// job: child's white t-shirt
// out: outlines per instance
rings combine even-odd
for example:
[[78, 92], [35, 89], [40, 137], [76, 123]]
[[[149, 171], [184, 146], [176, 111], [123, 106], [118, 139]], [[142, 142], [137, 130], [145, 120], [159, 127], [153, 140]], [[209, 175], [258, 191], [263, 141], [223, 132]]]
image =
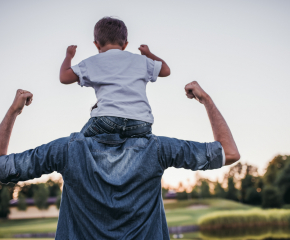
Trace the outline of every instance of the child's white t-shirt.
[[117, 49], [111, 49], [103, 53], [98, 54], [82, 61], [77, 65], [71, 67], [74, 72], [79, 77], [79, 81], [80, 86], [94, 87], [98, 102], [98, 107], [91, 112], [91, 117], [108, 116], [112, 116], [138, 120], [153, 123], [154, 119], [152, 113], [146, 94], [146, 85], [149, 81], [154, 82], [156, 81], [162, 66], [162, 62], [150, 59], [143, 55], [135, 54]]

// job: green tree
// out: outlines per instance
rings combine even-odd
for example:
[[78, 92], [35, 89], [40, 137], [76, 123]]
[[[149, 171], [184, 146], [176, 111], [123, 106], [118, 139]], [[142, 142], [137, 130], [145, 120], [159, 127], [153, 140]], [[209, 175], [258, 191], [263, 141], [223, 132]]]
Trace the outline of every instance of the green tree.
[[219, 182], [218, 181], [215, 185], [214, 189], [215, 197], [220, 198], [224, 198], [226, 197], [226, 193], [225, 190]]
[[280, 190], [283, 202], [287, 204], [290, 204], [290, 162], [288, 162], [280, 173], [277, 177], [275, 183], [279, 188]]
[[255, 183], [255, 187], [259, 188], [261, 191], [263, 189], [264, 185], [263, 177], [259, 176], [257, 177], [256, 178]]
[[282, 204], [282, 201], [281, 196], [278, 189], [276, 187], [272, 186], [267, 186], [263, 189], [262, 194], [262, 207], [265, 208], [281, 208]]
[[168, 191], [168, 189], [162, 187], [162, 198], [165, 199], [166, 197], [166, 195]]
[[46, 184], [42, 183], [40, 185], [39, 183], [37, 187], [34, 191], [33, 198], [38, 209], [48, 209], [47, 200], [49, 196], [49, 189]]
[[33, 198], [34, 193], [37, 189], [38, 188], [38, 184], [24, 184], [23, 186], [19, 186], [20, 188], [20, 193], [21, 193], [27, 198]]
[[60, 190], [61, 183], [59, 182], [52, 181], [50, 178], [46, 183], [47, 187], [48, 185], [49, 193], [49, 197], [57, 197], [61, 192], [61, 188]]
[[18, 204], [17, 206], [18, 210], [22, 211], [26, 211], [27, 207], [25, 195], [23, 193], [19, 192], [18, 195]]
[[249, 188], [253, 188], [255, 184], [255, 179], [252, 175], [248, 174], [242, 179], [241, 184], [241, 198], [242, 202], [246, 203], [246, 195], [247, 191]]
[[233, 177], [229, 177], [228, 180], [228, 189], [226, 193], [226, 198], [231, 200], [238, 201], [238, 190], [236, 189]]
[[9, 206], [9, 202], [11, 198], [9, 190], [7, 186], [2, 185], [2, 187], [0, 195], [0, 218], [7, 218], [8, 214], [10, 213]]
[[260, 191], [259, 193], [255, 187], [250, 187], [246, 189], [245, 199], [244, 199], [246, 203], [253, 205], [261, 205], [262, 200], [261, 193]]
[[176, 198], [179, 200], [187, 200], [188, 198], [188, 193], [185, 191], [181, 192], [177, 192]]
[[0, 181], [0, 195], [2, 190], [2, 189], [5, 185], [6, 188], [8, 188], [9, 194], [9, 199], [11, 200], [13, 197], [13, 193], [15, 188], [15, 184], [14, 183], [2, 184]]
[[244, 167], [241, 162], [238, 162], [238, 163], [230, 167], [229, 171], [225, 176], [226, 180], [227, 179], [231, 177], [235, 180], [238, 180], [242, 178], [243, 175], [244, 177], [244, 173], [243, 171]]
[[264, 183], [267, 185], [273, 185], [280, 173], [284, 168], [290, 161], [290, 156], [285, 156], [277, 155], [273, 160], [269, 162], [268, 166], [264, 175]]
[[206, 180], [202, 180], [200, 188], [200, 192], [202, 193], [200, 193], [202, 198], [210, 198], [211, 196], [209, 185], [207, 181]]
[[190, 194], [191, 198], [199, 198], [200, 196], [200, 190], [199, 186], [196, 185], [196, 187], [195, 185]]
[[56, 205], [57, 209], [59, 209], [61, 204], [61, 196], [60, 194], [57, 198]]

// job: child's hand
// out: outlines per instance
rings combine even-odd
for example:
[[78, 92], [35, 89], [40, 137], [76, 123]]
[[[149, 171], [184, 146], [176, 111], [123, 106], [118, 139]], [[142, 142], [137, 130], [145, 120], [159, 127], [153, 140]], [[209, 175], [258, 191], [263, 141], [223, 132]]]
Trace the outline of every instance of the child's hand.
[[142, 56], [143, 55], [147, 56], [151, 53], [148, 46], [146, 45], [140, 45], [140, 47], [138, 48], [140, 51]]
[[76, 45], [72, 45], [67, 48], [66, 56], [72, 59], [74, 56], [75, 55], [77, 46]]

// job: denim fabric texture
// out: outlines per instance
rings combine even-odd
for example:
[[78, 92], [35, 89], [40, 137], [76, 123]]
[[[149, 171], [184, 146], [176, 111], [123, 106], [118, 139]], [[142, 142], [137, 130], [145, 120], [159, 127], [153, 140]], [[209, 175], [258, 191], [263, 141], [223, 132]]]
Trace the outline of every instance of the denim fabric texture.
[[141, 138], [120, 138], [120, 134], [98, 134], [92, 137], [86, 137], [81, 133], [73, 133], [70, 137], [62, 138], [22, 153], [0, 156], [0, 181], [5, 182], [10, 181], [15, 183], [39, 177], [43, 174], [47, 174], [56, 171], [62, 174], [64, 181], [60, 211], [56, 235], [56, 240], [130, 240], [134, 239], [143, 240], [170, 240], [161, 193], [161, 179], [165, 169], [172, 167], [196, 170], [204, 170], [222, 167], [222, 147], [219, 142], [201, 143], [157, 136], [149, 134]]
[[111, 134], [115, 134], [115, 133], [119, 134], [121, 138], [137, 137], [141, 137], [152, 133], [151, 123], [144, 122], [142, 121], [123, 118], [106, 116], [102, 116], [104, 117], [96, 117], [90, 118], [81, 131], [81, 133], [83, 133], [85, 137], [91, 137], [95, 135], [104, 133]]

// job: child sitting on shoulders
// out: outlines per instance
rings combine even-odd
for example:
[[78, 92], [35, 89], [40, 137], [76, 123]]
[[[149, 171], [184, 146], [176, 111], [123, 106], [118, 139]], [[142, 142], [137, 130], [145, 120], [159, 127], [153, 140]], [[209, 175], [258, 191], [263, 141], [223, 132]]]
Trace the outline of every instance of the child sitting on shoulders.
[[100, 53], [90, 57], [71, 67], [71, 61], [75, 54], [77, 46], [73, 45], [68, 47], [66, 55], [60, 70], [60, 81], [64, 84], [70, 84], [78, 81], [80, 86], [93, 87], [95, 91], [98, 102], [97, 107], [92, 110], [90, 119], [81, 132], [87, 137], [93, 136], [97, 134], [106, 133], [110, 134], [117, 133], [122, 137], [135, 137], [145, 135], [151, 133], [151, 126], [154, 120], [146, 94], [146, 85], [149, 81], [154, 83], [158, 77], [165, 77], [170, 75], [170, 69], [164, 61], [151, 53], [147, 45], [141, 45], [139, 48], [141, 55], [131, 53], [125, 50], [128, 44], [127, 37], [128, 36], [127, 29], [123, 21], [109, 17], [105, 17], [97, 22], [94, 29], [94, 43]]

